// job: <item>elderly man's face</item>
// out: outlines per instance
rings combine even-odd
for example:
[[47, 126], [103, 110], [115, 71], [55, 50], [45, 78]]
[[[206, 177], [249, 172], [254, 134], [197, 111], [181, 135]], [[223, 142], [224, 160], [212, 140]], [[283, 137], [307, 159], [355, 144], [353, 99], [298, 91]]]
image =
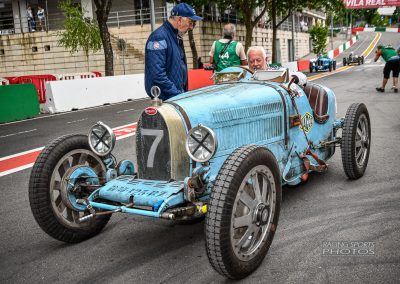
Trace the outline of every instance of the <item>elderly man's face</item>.
[[249, 55], [248, 56], [248, 63], [249, 67], [252, 71], [259, 70], [265, 70], [266, 68], [266, 58], [264, 58], [262, 52], [260, 51], [250, 51]]
[[179, 17], [178, 20], [178, 30], [183, 34], [185, 34], [189, 29], [192, 30], [193, 30], [195, 25], [195, 21], [194, 21], [187, 17]]

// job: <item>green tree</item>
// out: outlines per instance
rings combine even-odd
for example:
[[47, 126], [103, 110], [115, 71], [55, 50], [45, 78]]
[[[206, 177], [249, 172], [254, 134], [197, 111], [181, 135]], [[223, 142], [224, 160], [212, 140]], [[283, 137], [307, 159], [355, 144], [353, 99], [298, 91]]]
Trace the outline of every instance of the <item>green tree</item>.
[[107, 24], [109, 13], [111, 9], [112, 4], [112, 0], [93, 0], [96, 7], [96, 15], [98, 26], [100, 31], [100, 35], [103, 47], [104, 54], [105, 60], [105, 70], [106, 76], [114, 76], [113, 55], [113, 51], [111, 42], [110, 35]]
[[64, 23], [64, 30], [56, 32], [59, 37], [58, 44], [66, 48], [72, 54], [81, 50], [83, 50], [87, 59], [87, 67], [90, 72], [89, 51], [96, 52], [101, 49], [102, 44], [98, 25], [95, 20], [84, 18], [84, 14], [80, 6], [74, 6], [71, 0], [68, 0], [60, 2], [59, 7], [64, 14], [65, 18]]
[[[273, 35], [272, 42], [272, 61], [277, 63], [276, 52], [276, 48], [277, 30], [284, 21], [288, 19], [291, 14], [297, 11], [301, 11], [306, 8], [309, 9], [313, 9], [326, 12], [335, 11], [344, 7], [344, 2], [340, 0], [277, 0], [270, 0], [269, 5], [269, 17], [272, 22]], [[278, 22], [277, 15], [282, 15], [281, 21]]]
[[328, 32], [328, 28], [319, 24], [315, 24], [317, 25], [312, 26], [310, 30], [309, 31], [312, 42], [313, 49], [313, 53], [317, 54], [321, 54], [325, 53], [325, 48], [327, 41]]

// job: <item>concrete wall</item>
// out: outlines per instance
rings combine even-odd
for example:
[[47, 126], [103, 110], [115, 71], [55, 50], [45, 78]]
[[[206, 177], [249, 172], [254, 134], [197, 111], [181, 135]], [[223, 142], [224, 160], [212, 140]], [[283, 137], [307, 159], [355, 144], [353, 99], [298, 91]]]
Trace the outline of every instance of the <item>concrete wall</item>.
[[[37, 32], [20, 34], [0, 36], [0, 51], [4, 49], [4, 54], [0, 53], [0, 77], [40, 74], [51, 74], [74, 73], [92, 71], [99, 71], [104, 73], [104, 57], [102, 51], [89, 55], [89, 68], [87, 59], [82, 51], [71, 55], [67, 50], [57, 44], [57, 35], [53, 32]], [[122, 52], [117, 49], [118, 38], [124, 39], [127, 43], [127, 48], [124, 55], [125, 69], [125, 74], [143, 73], [144, 67], [144, 46], [150, 32], [150, 25], [135, 25], [110, 28], [114, 53], [114, 69], [116, 75], [123, 74]], [[214, 40], [221, 38], [222, 27], [219, 23], [201, 22], [195, 28], [194, 33], [198, 54], [203, 62], [207, 62], [209, 57], [208, 53]], [[272, 37], [272, 30], [256, 27], [253, 33], [253, 40], [252, 45], [260, 45], [266, 48], [268, 57], [271, 57]], [[309, 33], [295, 33], [296, 58], [300, 58], [309, 53]], [[288, 41], [291, 37], [291, 31], [278, 31], [278, 37], [280, 41], [281, 62], [288, 62]], [[245, 27], [238, 24], [236, 39], [244, 44], [245, 36]], [[192, 56], [187, 35], [186, 34], [185, 45], [189, 68], [192, 68]], [[38, 48], [36, 52], [32, 51], [34, 47]], [[49, 47], [51, 49], [46, 52], [45, 47]]]

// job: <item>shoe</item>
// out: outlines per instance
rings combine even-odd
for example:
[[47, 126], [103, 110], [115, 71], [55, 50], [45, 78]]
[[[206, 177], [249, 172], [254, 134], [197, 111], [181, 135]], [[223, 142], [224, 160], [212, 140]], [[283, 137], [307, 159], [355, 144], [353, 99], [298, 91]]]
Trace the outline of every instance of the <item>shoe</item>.
[[378, 87], [375, 89], [379, 92], [383, 92], [386, 90], [382, 89], [384, 88]]

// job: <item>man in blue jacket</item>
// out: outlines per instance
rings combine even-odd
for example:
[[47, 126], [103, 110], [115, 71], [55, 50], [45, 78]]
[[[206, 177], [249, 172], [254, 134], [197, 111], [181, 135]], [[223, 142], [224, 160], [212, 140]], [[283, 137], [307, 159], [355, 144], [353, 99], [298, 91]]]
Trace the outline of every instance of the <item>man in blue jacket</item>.
[[189, 5], [185, 3], [180, 3], [174, 7], [168, 20], [161, 26], [151, 33], [146, 43], [145, 58], [145, 88], [148, 95], [152, 97], [150, 91], [152, 86], [158, 86], [161, 90], [160, 99], [165, 100], [187, 91], [187, 81], [188, 81], [186, 56], [184, 51], [182, 38], [189, 29], [193, 30], [196, 21], [203, 19], [195, 14], [195, 10]]

